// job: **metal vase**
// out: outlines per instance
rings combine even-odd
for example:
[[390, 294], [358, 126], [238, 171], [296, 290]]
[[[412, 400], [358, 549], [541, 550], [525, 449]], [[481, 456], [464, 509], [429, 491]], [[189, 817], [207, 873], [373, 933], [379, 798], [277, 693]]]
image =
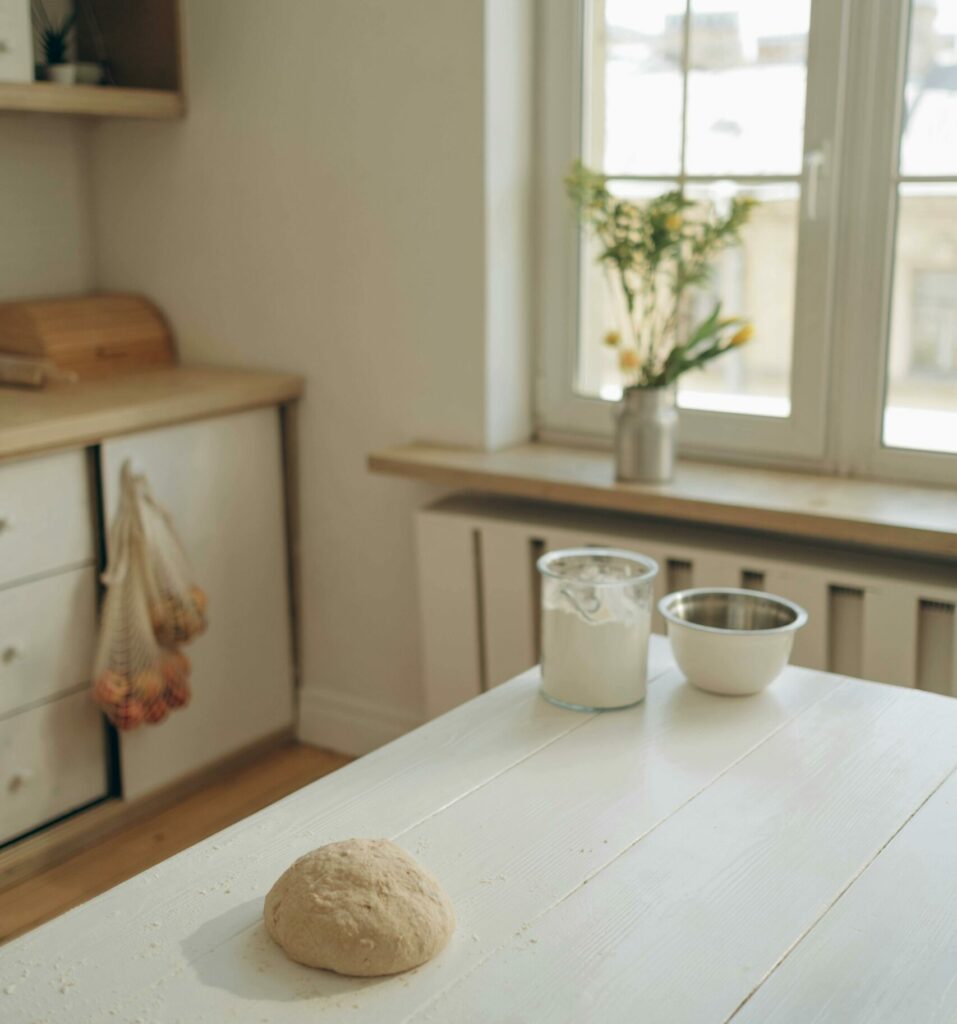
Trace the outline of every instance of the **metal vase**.
[[626, 390], [617, 414], [615, 446], [616, 477], [618, 481], [656, 483], [671, 481], [674, 471], [677, 422], [676, 385], [663, 387], [643, 388], [632, 387]]

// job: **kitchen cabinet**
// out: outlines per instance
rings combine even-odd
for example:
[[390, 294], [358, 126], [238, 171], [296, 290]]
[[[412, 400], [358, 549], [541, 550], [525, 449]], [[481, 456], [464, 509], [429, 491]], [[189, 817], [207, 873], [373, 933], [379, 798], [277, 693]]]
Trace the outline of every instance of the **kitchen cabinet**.
[[[0, 885], [28, 871], [31, 844], [42, 841], [44, 857], [98, 827], [95, 815], [83, 815], [25, 842], [13, 842], [77, 810], [110, 801], [102, 810], [116, 823], [143, 797], [164, 801], [186, 780], [252, 748], [290, 734], [294, 723], [294, 654], [290, 576], [288, 441], [283, 427], [302, 388], [298, 377], [254, 371], [177, 367], [35, 392], [0, 389], [0, 847]], [[162, 723], [116, 734], [88, 696], [97, 631], [98, 579], [119, 494], [119, 473], [126, 459], [147, 476], [156, 499], [168, 509], [209, 603], [209, 629], [184, 649], [192, 663], [193, 700]]]
[[0, 465], [0, 844], [108, 795], [106, 726], [87, 696], [95, 632], [95, 527], [88, 458], [81, 450]]
[[120, 772], [124, 797], [136, 798], [293, 724], [293, 676], [284, 528], [283, 491], [279, 419], [274, 409], [262, 409], [110, 439], [99, 448], [106, 510], [111, 519], [118, 499], [121, 466], [128, 458], [137, 472], [145, 473], [155, 497], [169, 511], [201, 585], [209, 595], [209, 631], [183, 649], [193, 662], [193, 700], [187, 709], [174, 712], [163, 724], [120, 734]]
[[5, 842], [38, 826], [104, 797], [107, 786], [107, 762], [103, 719], [85, 689], [28, 709], [0, 721], [0, 777], [3, 787], [0, 815], [0, 843]]
[[0, 465], [0, 585], [55, 572], [62, 569], [92, 563], [94, 555], [94, 525], [91, 519], [91, 500], [87, 460], [81, 451], [74, 451]]
[[45, 700], [68, 693], [89, 681], [95, 645], [97, 588], [95, 566], [91, 563], [0, 589], [0, 717]]

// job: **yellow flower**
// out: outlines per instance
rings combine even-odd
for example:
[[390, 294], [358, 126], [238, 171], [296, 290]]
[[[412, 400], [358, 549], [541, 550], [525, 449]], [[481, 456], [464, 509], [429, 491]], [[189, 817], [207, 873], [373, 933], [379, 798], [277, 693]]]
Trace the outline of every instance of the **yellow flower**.
[[604, 344], [610, 347], [617, 347], [621, 341], [621, 335], [619, 331], [613, 330], [609, 330], [604, 337]]
[[622, 349], [619, 354], [619, 366], [622, 371], [628, 371], [640, 369], [641, 364], [641, 360], [637, 352], [632, 349]]
[[753, 324], [746, 322], [731, 338], [729, 344], [732, 346], [738, 346], [746, 343], [754, 336], [755, 330]]
[[680, 230], [683, 224], [683, 219], [681, 215], [677, 213], [673, 213], [666, 218], [665, 223], [665, 228], [669, 231], [674, 233]]

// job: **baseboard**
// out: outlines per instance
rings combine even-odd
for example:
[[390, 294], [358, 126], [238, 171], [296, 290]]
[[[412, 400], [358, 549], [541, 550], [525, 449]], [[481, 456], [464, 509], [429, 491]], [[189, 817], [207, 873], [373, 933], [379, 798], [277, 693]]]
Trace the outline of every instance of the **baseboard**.
[[298, 736], [301, 741], [355, 756], [361, 756], [401, 736], [422, 724], [422, 718], [412, 713], [392, 708], [384, 708], [373, 702], [348, 694], [321, 687], [303, 687], [299, 692], [299, 713]]

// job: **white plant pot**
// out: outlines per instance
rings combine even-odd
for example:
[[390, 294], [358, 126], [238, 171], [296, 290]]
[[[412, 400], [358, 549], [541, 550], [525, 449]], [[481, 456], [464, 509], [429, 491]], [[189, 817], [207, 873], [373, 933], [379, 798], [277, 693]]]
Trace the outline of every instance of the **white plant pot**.
[[47, 65], [47, 77], [49, 81], [66, 85], [72, 85], [76, 83], [77, 77], [77, 65], [74, 63], [62, 63], [62, 64]]
[[92, 62], [79, 62], [75, 65], [76, 69], [76, 83], [80, 84], [97, 85], [101, 83], [103, 78], [103, 67], [100, 63]]

